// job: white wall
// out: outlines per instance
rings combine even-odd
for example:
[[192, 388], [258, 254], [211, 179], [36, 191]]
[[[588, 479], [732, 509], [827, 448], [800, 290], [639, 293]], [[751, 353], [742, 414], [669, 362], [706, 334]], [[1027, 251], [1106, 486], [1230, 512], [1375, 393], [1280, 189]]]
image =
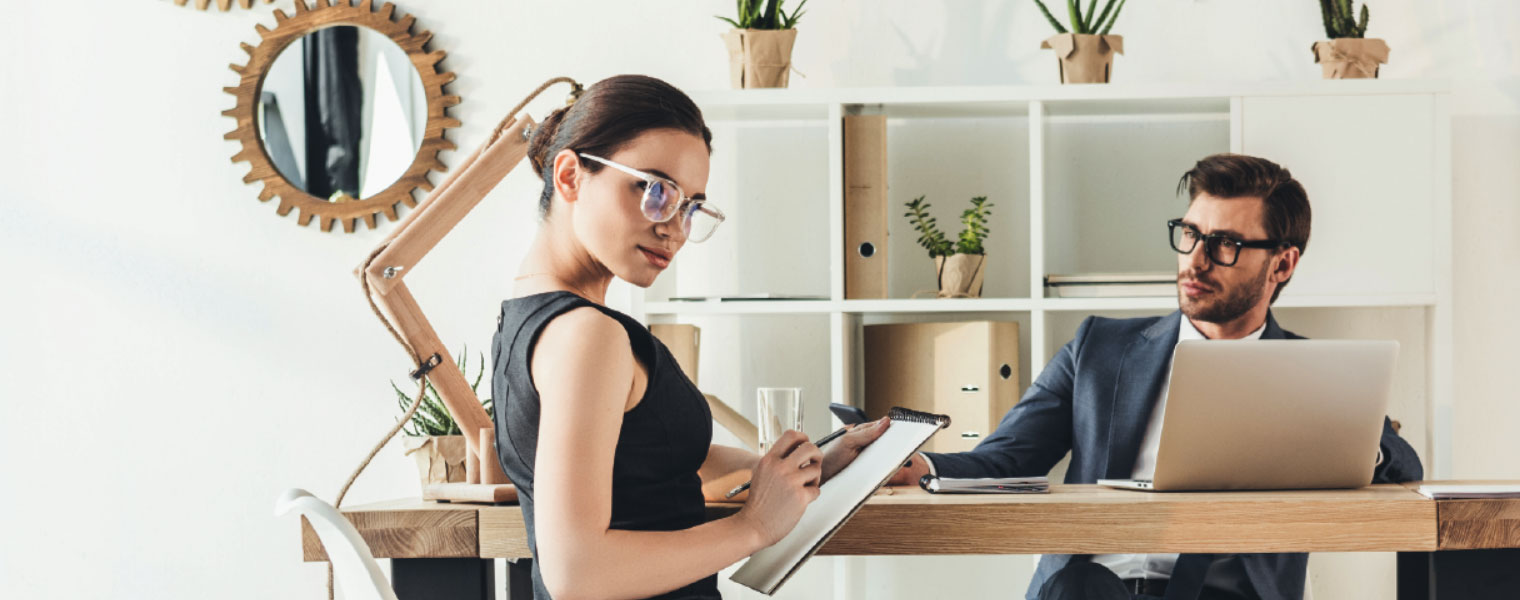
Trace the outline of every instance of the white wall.
[[[387, 380], [403, 380], [408, 361], [370, 314], [349, 271], [392, 225], [348, 235], [299, 228], [240, 182], [247, 166], [227, 161], [238, 148], [220, 137], [234, 125], [218, 113], [234, 103], [221, 89], [237, 82], [227, 63], [246, 61], [237, 42], [257, 42], [254, 23], [272, 24], [271, 9], [201, 13], [161, 0], [132, 2], [12, 2], [10, 31], [0, 43], [0, 255], [8, 278], [0, 299], [0, 381], [6, 382], [7, 434], [0, 437], [0, 594], [30, 598], [320, 598], [322, 568], [297, 562], [297, 528], [271, 516], [272, 500], [283, 487], [303, 486], [327, 499], [396, 414]], [[1505, 375], [1514, 368], [1520, 323], [1510, 305], [1520, 292], [1520, 197], [1520, 5], [1494, 0], [1384, 0], [1374, 3], [1372, 30], [1394, 47], [1385, 78], [1452, 77], [1457, 356], [1453, 477], [1520, 477], [1520, 438], [1509, 433], [1520, 413]], [[715, 12], [729, 10], [730, 2], [503, 1], [403, 2], [448, 54], [464, 128], [449, 134], [463, 149], [443, 157], [452, 164], [477, 144], [520, 96], [548, 77], [567, 73], [588, 82], [619, 72], [648, 72], [689, 90], [725, 87], [728, 77]], [[1054, 81], [1054, 59], [1036, 49], [1048, 26], [1022, 0], [818, 0], [809, 3], [796, 49], [796, 87], [1013, 84]], [[1128, 53], [1117, 60], [1116, 82], [1317, 79], [1308, 48], [1321, 33], [1314, 1], [1155, 0], [1128, 8], [1120, 24]], [[496, 310], [534, 227], [535, 180], [524, 170], [508, 178], [408, 280], [444, 340], [486, 350]], [[942, 595], [1009, 597], [1029, 571], [1025, 556], [963, 560], [871, 559], [844, 569], [866, 580], [870, 597], [904, 597], [930, 574], [951, 572], [967, 583]], [[1386, 555], [1318, 558], [1314, 579], [1321, 598], [1379, 597], [1384, 587], [1360, 585], [1337, 566], [1387, 573]], [[393, 444], [354, 487], [349, 503], [416, 494], [414, 473]], [[823, 569], [786, 589], [788, 597], [828, 598], [833, 570]], [[561, 101], [558, 92], [531, 108], [539, 116]]]

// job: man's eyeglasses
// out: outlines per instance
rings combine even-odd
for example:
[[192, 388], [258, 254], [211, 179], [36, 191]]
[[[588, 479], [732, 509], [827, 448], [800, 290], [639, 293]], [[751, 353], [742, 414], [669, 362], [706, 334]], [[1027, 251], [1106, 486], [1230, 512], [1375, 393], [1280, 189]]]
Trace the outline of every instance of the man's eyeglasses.
[[1266, 240], [1248, 241], [1222, 234], [1211, 234], [1205, 235], [1195, 227], [1178, 219], [1172, 219], [1167, 222], [1169, 230], [1171, 247], [1180, 254], [1189, 254], [1196, 248], [1200, 241], [1204, 242], [1206, 256], [1214, 264], [1228, 267], [1237, 264], [1241, 248], [1256, 248], [1273, 250], [1291, 247], [1292, 243], [1281, 240]]
[[694, 243], [705, 241], [725, 219], [724, 214], [715, 207], [708, 205], [706, 199], [693, 199], [687, 196], [674, 181], [596, 156], [579, 152], [580, 157], [591, 160], [641, 179], [639, 186], [642, 190], [640, 205], [642, 214], [652, 222], [661, 223], [666, 222], [680, 214], [680, 225], [688, 240]]

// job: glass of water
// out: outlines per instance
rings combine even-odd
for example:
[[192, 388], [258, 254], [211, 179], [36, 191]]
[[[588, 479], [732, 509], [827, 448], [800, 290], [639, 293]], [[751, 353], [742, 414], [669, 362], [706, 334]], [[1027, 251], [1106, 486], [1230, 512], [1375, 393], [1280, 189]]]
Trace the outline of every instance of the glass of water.
[[790, 429], [801, 430], [801, 424], [800, 388], [761, 387], [757, 389], [758, 439], [760, 455], [766, 454], [783, 433]]

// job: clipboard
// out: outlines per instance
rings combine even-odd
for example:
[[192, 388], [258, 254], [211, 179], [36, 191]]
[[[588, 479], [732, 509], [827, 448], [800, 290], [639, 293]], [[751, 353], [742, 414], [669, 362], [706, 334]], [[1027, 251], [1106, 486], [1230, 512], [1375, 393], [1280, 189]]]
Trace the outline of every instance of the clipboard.
[[949, 426], [950, 420], [948, 416], [895, 407], [889, 411], [890, 426], [882, 436], [861, 451], [858, 457], [821, 487], [819, 498], [810, 504], [793, 530], [777, 543], [754, 553], [729, 579], [766, 595], [772, 594], [783, 584], [838, 531], [841, 525], [857, 512], [870, 497], [935, 433]]

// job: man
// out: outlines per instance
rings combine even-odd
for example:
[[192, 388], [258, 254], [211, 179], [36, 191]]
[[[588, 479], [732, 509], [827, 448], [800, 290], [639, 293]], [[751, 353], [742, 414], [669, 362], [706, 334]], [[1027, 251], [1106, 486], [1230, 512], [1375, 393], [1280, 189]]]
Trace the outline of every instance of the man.
[[[1151, 479], [1154, 471], [1174, 346], [1184, 339], [1302, 339], [1278, 326], [1268, 308], [1291, 278], [1310, 237], [1310, 210], [1306, 192], [1287, 170], [1265, 159], [1224, 153], [1202, 159], [1180, 179], [1192, 198], [1185, 216], [1167, 223], [1178, 259], [1179, 311], [1164, 317], [1129, 319], [1088, 318], [989, 437], [968, 453], [918, 455], [894, 477], [893, 483], [908, 484], [931, 472], [944, 477], [1000, 477], [1045, 475], [1068, 452], [1072, 453], [1065, 483], [1095, 483], [1098, 478]], [[1294, 554], [1194, 555], [1158, 554], [1077, 556], [1047, 555], [1041, 559], [1027, 595], [1029, 600], [1136, 598], [1302, 600], [1308, 555]], [[1423, 470], [1412, 448], [1398, 437], [1386, 417], [1378, 464], [1369, 478], [1376, 483], [1420, 480]]]

